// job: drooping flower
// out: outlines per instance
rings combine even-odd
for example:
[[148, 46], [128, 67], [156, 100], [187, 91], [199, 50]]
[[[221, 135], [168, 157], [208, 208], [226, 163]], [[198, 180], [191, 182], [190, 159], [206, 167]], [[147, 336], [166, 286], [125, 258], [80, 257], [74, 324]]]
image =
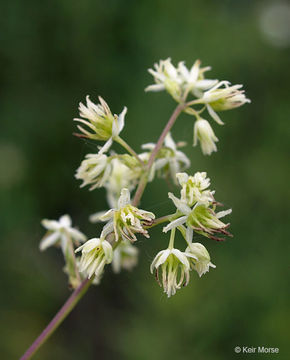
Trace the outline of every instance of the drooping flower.
[[46, 250], [48, 247], [56, 245], [56, 246], [60, 246], [65, 257], [67, 250], [69, 241], [73, 242], [77, 245], [83, 242], [87, 239], [85, 235], [77, 229], [72, 227], [72, 223], [71, 219], [69, 215], [64, 215], [60, 217], [58, 221], [54, 220], [43, 219], [41, 223], [48, 231], [41, 241], [39, 246], [41, 251]]
[[153, 213], [143, 210], [137, 208], [130, 203], [130, 193], [128, 189], [125, 188], [121, 190], [121, 194], [118, 203], [118, 208], [109, 210], [106, 214], [101, 217], [102, 221], [109, 221], [104, 227], [101, 236], [105, 238], [109, 233], [114, 232], [115, 237], [115, 241], [118, 241], [120, 239], [133, 241], [137, 240], [135, 233], [139, 233], [148, 238], [149, 236], [148, 231], [143, 227], [151, 225], [155, 216]]
[[86, 100], [87, 104], [85, 105], [81, 103], [79, 104], [80, 118], [76, 118], [73, 120], [83, 124], [92, 131], [87, 130], [79, 125], [77, 127], [86, 138], [92, 139], [106, 141], [105, 145], [101, 149], [99, 153], [103, 153], [107, 151], [110, 147], [115, 137], [119, 135], [122, 130], [124, 126], [124, 120], [127, 109], [125, 106], [123, 110], [119, 115], [113, 115], [107, 103], [100, 97], [99, 98], [100, 104], [94, 104], [87, 95]]
[[80, 186], [83, 187], [87, 185], [91, 185], [89, 190], [93, 190], [96, 188], [102, 187], [110, 177], [112, 167], [111, 160], [107, 155], [103, 154], [87, 154], [85, 158], [82, 162], [75, 175], [76, 178], [82, 180], [83, 182]]
[[84, 244], [75, 250], [75, 252], [82, 252], [81, 258], [79, 266], [79, 271], [87, 274], [88, 278], [91, 278], [94, 274], [97, 280], [101, 278], [105, 265], [111, 263], [113, 259], [113, 250], [111, 244], [103, 238], [94, 238], [89, 240]]
[[202, 151], [204, 155], [209, 155], [213, 152], [217, 152], [217, 148], [215, 142], [218, 142], [218, 138], [215, 135], [208, 121], [204, 119], [197, 119], [194, 125], [194, 133], [193, 146], [196, 146], [199, 140], [201, 147]]
[[[155, 275], [159, 285], [163, 287], [164, 291], [167, 295], [169, 297], [175, 294], [177, 290], [184, 286], [188, 284], [190, 277], [189, 273], [190, 269], [190, 264], [189, 259], [194, 259], [195, 255], [185, 252], [181, 252], [180, 250], [173, 248], [172, 249], [168, 248], [168, 249], [160, 251], [156, 256], [153, 261], [150, 268], [151, 274], [155, 271]], [[161, 279], [159, 273], [159, 268], [161, 268]]]
[[186, 241], [188, 245], [188, 246], [185, 251], [186, 253], [190, 253], [195, 256], [189, 259], [191, 269], [196, 271], [200, 277], [207, 272], [208, 272], [210, 267], [215, 268], [217, 267], [213, 264], [211, 262], [210, 256], [206, 248], [200, 243], [192, 243], [193, 231], [192, 227], [191, 229], [189, 226], [186, 230]]
[[[158, 172], [161, 177], [167, 177], [169, 174], [176, 184], [176, 173], [186, 169], [190, 166], [190, 161], [186, 155], [182, 151], [178, 150], [179, 144], [175, 143], [170, 133], [168, 133], [164, 141], [164, 146], [160, 150], [157, 155], [154, 164], [154, 170]], [[143, 145], [142, 144], [142, 148], [152, 151], [155, 147], [156, 144], [152, 143], [148, 143]]]
[[138, 250], [136, 246], [132, 245], [130, 241], [128, 240], [122, 240], [119, 245], [118, 245], [114, 251], [112, 264], [113, 272], [118, 273], [122, 270], [120, 269], [130, 270], [134, 267], [135, 267], [138, 261]]

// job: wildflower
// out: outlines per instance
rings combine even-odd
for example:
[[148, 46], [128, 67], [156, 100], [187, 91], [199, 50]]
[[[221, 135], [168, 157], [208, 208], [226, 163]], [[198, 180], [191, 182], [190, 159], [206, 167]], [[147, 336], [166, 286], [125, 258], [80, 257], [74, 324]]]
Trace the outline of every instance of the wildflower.
[[192, 228], [195, 232], [210, 238], [214, 240], [220, 241], [225, 239], [216, 236], [216, 234], [221, 234], [229, 236], [233, 236], [226, 230], [230, 224], [225, 224], [219, 219], [231, 213], [232, 209], [215, 213], [215, 202], [208, 204], [204, 204], [197, 202], [192, 209], [184, 201], [177, 198], [171, 193], [169, 193], [168, 196], [174, 203], [178, 211], [177, 218], [173, 219], [167, 226], [163, 228], [163, 232], [167, 232], [184, 224]]
[[185, 173], [177, 173], [176, 176], [177, 179], [182, 188], [181, 191], [181, 200], [185, 202], [188, 206], [192, 207], [196, 202], [203, 203], [208, 203], [214, 201], [213, 194], [214, 192], [206, 189], [210, 186], [210, 180], [207, 176], [206, 172], [198, 172], [191, 176], [184, 172]]
[[111, 208], [117, 207], [119, 197], [122, 189], [126, 187], [129, 191], [133, 190], [137, 183], [140, 175], [140, 168], [139, 163], [134, 167], [130, 168], [128, 162], [122, 161], [124, 159], [114, 158], [111, 163], [111, 172], [105, 184], [105, 187], [107, 191], [107, 200]]
[[87, 185], [91, 185], [89, 190], [93, 190], [100, 187], [104, 186], [105, 182], [109, 179], [112, 167], [110, 158], [103, 154], [87, 154], [85, 158], [82, 162], [75, 175], [76, 179], [84, 180], [80, 187], [83, 187]]
[[[201, 99], [200, 103], [206, 104], [208, 111], [211, 116], [218, 124], [222, 125], [223, 123], [218, 115], [215, 111], [220, 111], [229, 110], [243, 105], [246, 103], [252, 102], [248, 99], [247, 99], [244, 93], [244, 90], [239, 90], [244, 85], [239, 85], [229, 86], [230, 83], [227, 81], [221, 81], [213, 87], [204, 93]], [[224, 86], [224, 89], [219, 87]]]
[[200, 277], [207, 272], [208, 272], [210, 267], [215, 268], [217, 267], [215, 265], [211, 263], [209, 254], [206, 248], [200, 243], [193, 243], [187, 247], [186, 252], [188, 252], [194, 255], [197, 259], [192, 258], [190, 262], [191, 268], [197, 272]]
[[190, 91], [197, 97], [202, 97], [203, 91], [207, 90], [211, 88], [218, 83], [218, 80], [208, 79], [204, 79], [204, 72], [205, 72], [211, 69], [211, 67], [200, 68], [201, 63], [200, 60], [196, 60], [190, 70], [185, 66], [184, 62], [179, 62], [178, 66], [178, 70], [183, 80], [185, 89], [189, 92]]
[[119, 245], [115, 248], [113, 256], [112, 266], [113, 270], [115, 273], [119, 273], [122, 269], [130, 270], [134, 267], [135, 267], [138, 261], [138, 250], [135, 245], [134, 247], [129, 240], [122, 240]]
[[120, 238], [124, 240], [127, 239], [131, 241], [136, 241], [137, 239], [134, 233], [139, 233], [148, 238], [149, 238], [148, 231], [143, 227], [151, 225], [155, 216], [153, 213], [142, 210], [135, 207], [130, 204], [130, 193], [128, 189], [124, 188], [121, 193], [118, 203], [118, 208], [109, 210], [106, 214], [101, 217], [101, 220], [105, 221], [110, 220], [104, 227], [102, 232], [101, 237], [106, 237], [109, 233], [114, 232], [115, 237], [115, 241], [118, 241]]
[[49, 247], [55, 245], [60, 245], [63, 253], [65, 256], [66, 254], [69, 242], [73, 241], [76, 245], [77, 243], [86, 241], [86, 237], [83, 233], [76, 229], [72, 227], [72, 223], [71, 219], [69, 215], [62, 215], [58, 221], [45, 219], [41, 223], [48, 231], [40, 243], [40, 249], [41, 251], [45, 250]]
[[210, 267], [215, 268], [217, 267], [213, 264], [212, 264], [210, 260], [210, 256], [207, 250], [202, 244], [198, 243], [192, 243], [193, 231], [192, 227], [191, 229], [189, 226], [186, 230], [186, 240], [188, 244], [188, 246], [185, 251], [195, 256], [189, 259], [191, 269], [195, 270], [198, 274], [200, 277], [207, 272], [208, 272]]
[[160, 60], [159, 64], [155, 63], [154, 66], [155, 70], [151, 69], [148, 70], [151, 75], [153, 75], [156, 84], [146, 87], [145, 91], [155, 91], [153, 92], [165, 90], [178, 102], [182, 101], [181, 100], [182, 94], [182, 90], [181, 86], [182, 84], [182, 80], [178, 71], [173, 65], [170, 58], [164, 60]]
[[215, 135], [208, 121], [203, 119], [199, 119], [195, 122], [194, 129], [194, 135], [193, 146], [196, 146], [199, 140], [201, 147], [202, 151], [204, 155], [209, 155], [213, 152], [217, 152], [217, 148], [214, 142], [218, 142], [218, 138]]
[[[162, 147], [157, 155], [157, 159], [154, 164], [154, 170], [158, 171], [162, 175], [160, 176], [166, 177], [169, 173], [175, 183], [176, 183], [176, 173], [186, 169], [190, 166], [190, 161], [186, 155], [182, 152], [178, 150], [178, 144], [175, 143], [170, 133], [168, 133], [164, 141], [164, 146]], [[142, 147], [143, 149], [147, 149], [152, 151], [155, 147], [154, 143], [143, 144]]]
[[109, 149], [112, 144], [113, 140], [119, 135], [122, 130], [124, 126], [124, 118], [128, 108], [124, 107], [124, 108], [120, 115], [112, 114], [110, 109], [107, 103], [100, 97], [99, 98], [100, 104], [96, 105], [89, 98], [87, 95], [86, 100], [87, 104], [85, 105], [81, 103], [79, 104], [80, 118], [73, 119], [78, 122], [82, 123], [88, 127], [92, 132], [85, 129], [79, 125], [77, 126], [79, 130], [83, 133], [86, 138], [92, 139], [106, 141], [105, 145], [101, 148], [100, 153], [104, 153]]
[[[150, 268], [152, 275], [155, 269], [156, 278], [160, 286], [163, 286], [164, 291], [167, 295], [169, 297], [175, 294], [177, 289], [181, 289], [181, 286], [186, 286], [189, 282], [190, 277], [189, 273], [190, 269], [190, 264], [189, 259], [197, 259], [193, 254], [185, 252], [181, 252], [180, 250], [173, 248], [168, 248], [168, 249], [160, 251], [156, 256], [153, 261]], [[162, 274], [160, 283], [159, 270], [160, 266]]]
[[93, 276], [93, 273], [98, 280], [102, 275], [105, 265], [111, 263], [113, 259], [113, 251], [112, 247], [109, 242], [102, 238], [92, 238], [84, 244], [75, 250], [75, 252], [82, 251], [82, 254], [79, 266], [79, 271], [86, 273], [89, 279]]

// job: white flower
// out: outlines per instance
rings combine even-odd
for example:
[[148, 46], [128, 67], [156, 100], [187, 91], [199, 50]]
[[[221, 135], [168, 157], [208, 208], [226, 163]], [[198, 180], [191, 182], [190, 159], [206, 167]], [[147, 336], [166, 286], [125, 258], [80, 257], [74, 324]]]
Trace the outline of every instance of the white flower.
[[194, 137], [193, 146], [196, 146], [199, 140], [201, 147], [202, 151], [204, 155], [209, 155], [213, 152], [217, 152], [217, 148], [214, 142], [218, 142], [218, 138], [215, 135], [208, 121], [203, 119], [199, 119], [195, 122], [194, 129]]
[[218, 80], [208, 79], [204, 79], [204, 72], [205, 72], [211, 69], [211, 67], [200, 68], [201, 63], [200, 60], [196, 60], [190, 70], [185, 66], [184, 62], [179, 62], [178, 66], [178, 70], [184, 83], [184, 87], [185, 87], [187, 91], [191, 91], [196, 97], [201, 97], [204, 91], [209, 89], [218, 83]]
[[215, 268], [217, 267], [213, 264], [212, 264], [210, 260], [210, 256], [207, 250], [202, 244], [198, 243], [192, 243], [193, 232], [192, 228], [188, 227], [186, 230], [186, 241], [188, 245], [186, 252], [191, 254], [195, 256], [189, 259], [191, 269], [195, 270], [198, 274], [200, 277], [207, 272], [208, 272], [210, 267]]
[[76, 252], [82, 251], [82, 254], [79, 266], [79, 272], [85, 272], [90, 279], [93, 273], [98, 280], [102, 275], [105, 265], [111, 263], [113, 259], [113, 251], [112, 247], [109, 242], [101, 238], [94, 238], [89, 240], [75, 251]]
[[197, 272], [200, 277], [207, 272], [208, 272], [210, 267], [215, 268], [217, 267], [215, 265], [211, 263], [209, 254], [206, 248], [200, 243], [192, 243], [187, 247], [186, 252], [188, 252], [194, 255], [197, 259], [197, 260], [192, 258], [190, 262], [191, 268]]
[[103, 153], [107, 151], [110, 147], [114, 139], [119, 135], [122, 130], [124, 126], [124, 118], [128, 108], [124, 107], [124, 108], [120, 115], [112, 114], [110, 109], [106, 102], [100, 97], [99, 98], [100, 104], [94, 104], [89, 98], [89, 96], [86, 97], [87, 104], [86, 106], [80, 102], [79, 106], [80, 116], [84, 119], [77, 118], [73, 119], [76, 121], [82, 123], [88, 127], [92, 132], [85, 129], [79, 125], [77, 126], [79, 130], [83, 133], [85, 137], [92, 139], [106, 141], [105, 145], [101, 149], [99, 153]]
[[[166, 177], [169, 173], [172, 178], [175, 184], [176, 182], [176, 173], [186, 169], [186, 168], [190, 167], [190, 161], [186, 155], [181, 151], [178, 150], [178, 144], [175, 143], [170, 133], [168, 133], [164, 141], [164, 145], [159, 151], [157, 155], [156, 160], [154, 163], [154, 170], [158, 171], [162, 177]], [[152, 151], [155, 147], [154, 143], [143, 144], [142, 147], [143, 149], [147, 149]]]
[[128, 189], [124, 188], [121, 193], [118, 203], [118, 208], [109, 210], [106, 214], [101, 217], [102, 221], [110, 220], [104, 227], [100, 237], [104, 238], [113, 231], [115, 236], [115, 241], [118, 241], [120, 238], [124, 240], [136, 241], [137, 239], [134, 233], [139, 233], [148, 238], [149, 236], [148, 231], [143, 227], [147, 225], [151, 225], [153, 220], [156, 217], [153, 213], [139, 209], [135, 207], [130, 204], [130, 193]]
[[181, 200], [185, 202], [189, 207], [193, 206], [196, 202], [203, 203], [209, 203], [214, 201], [213, 195], [214, 191], [206, 190], [210, 185], [210, 180], [207, 176], [206, 172], [198, 172], [191, 176], [186, 173], [177, 173], [176, 176], [177, 179], [182, 188], [181, 191]]
[[229, 236], [233, 236], [226, 230], [230, 224], [225, 224], [219, 219], [231, 213], [232, 211], [231, 209], [215, 213], [215, 203], [209, 204], [204, 204], [197, 202], [192, 209], [187, 205], [185, 201], [177, 198], [170, 192], [168, 195], [171, 200], [172, 200], [178, 211], [176, 218], [171, 221], [167, 226], [163, 228], [163, 232], [167, 232], [184, 224], [193, 229], [195, 232], [210, 238], [214, 240], [220, 241], [225, 240], [215, 235], [220, 234]]
[[96, 188], [104, 186], [105, 182], [110, 178], [111, 170], [112, 169], [111, 160], [104, 154], [87, 154], [85, 158], [82, 162], [75, 175], [76, 179], [84, 180], [80, 187], [83, 187], [87, 185], [91, 185], [90, 190], [94, 190]]
[[68, 245], [70, 241], [77, 243], [86, 241], [86, 236], [78, 230], [72, 227], [72, 223], [71, 219], [69, 215], [62, 215], [58, 221], [45, 219], [41, 223], [48, 231], [40, 243], [40, 250], [42, 251], [53, 245], [61, 245], [62, 250], [65, 257]]
[[105, 185], [107, 192], [107, 199], [108, 203], [111, 208], [116, 208], [120, 194], [122, 189], [126, 187], [129, 191], [133, 190], [137, 183], [140, 172], [139, 171], [138, 165], [135, 171], [129, 168], [124, 162], [117, 158], [114, 158], [111, 163], [111, 172], [109, 176]]
[[[174, 248], [170, 249], [160, 251], [156, 256], [153, 261], [150, 268], [151, 273], [155, 272], [156, 278], [160, 286], [163, 286], [164, 291], [167, 295], [169, 297], [175, 294], [177, 289], [187, 285], [190, 277], [189, 273], [190, 269], [190, 264], [189, 259], [197, 258], [193, 254], [185, 252], [181, 252], [180, 250]], [[161, 267], [161, 280], [159, 274], [159, 267]]]
[[154, 66], [155, 70], [151, 69], [148, 70], [151, 75], [153, 75], [156, 84], [146, 87], [145, 91], [158, 91], [167, 90], [170, 95], [178, 102], [181, 100], [181, 90], [182, 80], [178, 71], [172, 64], [170, 58], [164, 60], [160, 60], [159, 64], [155, 62]]
[[[232, 109], [243, 105], [246, 103], [252, 102], [248, 99], [247, 99], [244, 93], [244, 90], [239, 90], [244, 85], [239, 85], [229, 86], [230, 83], [227, 81], [222, 81], [204, 93], [201, 99], [201, 103], [206, 104], [208, 111], [211, 116], [218, 124], [222, 125], [223, 123], [216, 111], [222, 111]], [[219, 87], [224, 86], [224, 89]]]
[[122, 269], [130, 270], [134, 267], [135, 267], [138, 261], [138, 250], [135, 245], [134, 247], [129, 240], [122, 240], [119, 245], [115, 248], [113, 256], [112, 266], [113, 270], [115, 273], [119, 273]]

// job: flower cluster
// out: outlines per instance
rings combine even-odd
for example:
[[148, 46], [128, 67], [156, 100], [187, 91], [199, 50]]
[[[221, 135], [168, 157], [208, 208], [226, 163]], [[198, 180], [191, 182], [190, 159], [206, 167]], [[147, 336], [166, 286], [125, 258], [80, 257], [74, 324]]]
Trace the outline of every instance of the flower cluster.
[[[200, 277], [215, 267], [205, 246], [198, 242], [193, 242], [194, 236], [204, 237], [219, 241], [224, 240], [224, 236], [232, 236], [228, 231], [229, 224], [220, 219], [231, 213], [231, 209], [224, 211], [217, 211], [217, 207], [222, 205], [214, 199], [215, 192], [210, 189], [210, 180], [205, 172], [197, 172], [193, 175], [189, 175], [183, 171], [190, 167], [190, 160], [180, 148], [186, 144], [182, 142], [175, 142], [169, 131], [179, 115], [183, 112], [194, 117], [193, 145], [200, 143], [203, 154], [208, 155], [217, 151], [217, 139], [209, 121], [204, 118], [204, 110], [218, 125], [223, 125], [219, 112], [236, 108], [250, 101], [245, 95], [241, 85], [232, 85], [227, 81], [206, 78], [205, 74], [211, 67], [201, 67], [201, 63], [198, 59], [191, 68], [187, 68], [184, 62], [179, 62], [176, 68], [169, 58], [153, 65], [155, 69], [148, 69], [156, 83], [147, 87], [145, 91], [167, 91], [178, 104], [156, 144], [152, 142], [142, 145], [142, 152], [138, 153], [120, 137], [124, 124], [127, 107], [118, 115], [114, 114], [106, 102], [100, 96], [98, 104], [93, 103], [87, 95], [85, 104], [79, 103], [80, 118], [74, 119], [80, 132], [77, 137], [106, 142], [97, 153], [87, 154], [76, 171], [75, 178], [81, 181], [80, 187], [88, 186], [90, 191], [102, 187], [106, 189], [109, 211], [102, 211], [89, 216], [92, 222], [104, 222], [99, 234], [89, 239], [81, 232], [72, 226], [71, 218], [67, 215], [62, 216], [58, 221], [45, 219], [41, 222], [48, 232], [40, 242], [40, 251], [54, 245], [61, 248], [65, 261], [64, 270], [69, 277], [69, 284], [76, 289], [84, 279], [90, 279], [92, 283], [97, 284], [101, 281], [106, 265], [111, 264], [113, 271], [118, 274], [122, 269], [131, 270], [138, 262], [138, 250], [135, 243], [139, 234], [149, 239], [149, 231], [151, 227], [167, 222], [162, 232], [171, 232], [168, 247], [155, 256], [150, 269], [168, 297], [174, 295], [178, 289], [188, 284], [192, 273], [196, 273]], [[176, 209], [174, 214], [166, 215], [156, 219], [154, 213], [137, 208], [147, 184], [155, 179], [155, 175], [167, 179], [171, 178], [175, 185], [180, 185], [180, 195], [168, 194]], [[178, 233], [186, 242], [183, 249], [176, 248], [174, 244]], [[113, 142], [117, 142], [126, 153], [116, 153], [112, 148]], [[135, 194], [131, 203], [131, 193], [135, 190]]]
[[[155, 70], [149, 68], [149, 73], [154, 76], [155, 84], [149, 86], [144, 90], [149, 91], [160, 91], [165, 90], [179, 103], [185, 103], [185, 112], [196, 117], [194, 127], [193, 146], [196, 146], [199, 140], [204, 155], [209, 155], [213, 152], [218, 151], [215, 143], [219, 140], [215, 135], [209, 122], [201, 117], [200, 115], [206, 108], [210, 117], [219, 124], [224, 125], [217, 112], [233, 109], [251, 101], [245, 97], [244, 90], [241, 90], [242, 85], [236, 85], [230, 86], [230, 82], [226, 81], [220, 81], [216, 79], [206, 79], [204, 73], [212, 68], [208, 67], [201, 68], [201, 63], [198, 59], [189, 70], [186, 66], [184, 62], [179, 62], [177, 68], [172, 64], [170, 58], [159, 62], [154, 65]], [[194, 105], [203, 106], [200, 110], [193, 109]], [[188, 95], [193, 96], [193, 100], [188, 101]]]

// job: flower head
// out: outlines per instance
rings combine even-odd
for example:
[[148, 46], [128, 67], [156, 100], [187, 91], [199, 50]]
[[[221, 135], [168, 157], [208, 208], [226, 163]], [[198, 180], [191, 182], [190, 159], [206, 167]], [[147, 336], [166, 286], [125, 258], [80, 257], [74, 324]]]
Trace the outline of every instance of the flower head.
[[[189, 259], [195, 258], [195, 255], [186, 252], [182, 252], [176, 248], [168, 249], [159, 252], [154, 259], [150, 268], [152, 274], [155, 269], [155, 275], [158, 282], [160, 286], [163, 286], [164, 291], [167, 295], [169, 297], [175, 294], [177, 289], [187, 285], [190, 277], [189, 273], [190, 269], [190, 264]], [[159, 268], [161, 268], [161, 280], [159, 274]]]
[[106, 237], [109, 233], [114, 232], [115, 236], [115, 241], [118, 241], [120, 239], [133, 241], [137, 240], [135, 233], [139, 233], [143, 235], [148, 238], [149, 236], [148, 231], [143, 227], [147, 225], [151, 225], [153, 220], [156, 217], [153, 213], [139, 209], [137, 207], [130, 205], [130, 193], [128, 189], [124, 188], [121, 193], [118, 203], [118, 208], [110, 210], [100, 218], [104, 221], [110, 220], [104, 227], [102, 232], [101, 237]]
[[69, 241], [73, 241], [76, 244], [86, 241], [86, 237], [83, 233], [76, 229], [72, 227], [72, 223], [71, 219], [69, 215], [62, 215], [58, 221], [54, 220], [43, 219], [41, 223], [48, 231], [41, 241], [39, 246], [41, 251], [45, 250], [49, 247], [54, 245], [59, 246], [60, 244], [63, 254], [65, 255], [67, 251]]
[[192, 228], [195, 232], [201, 234], [214, 240], [220, 241], [225, 239], [216, 236], [220, 234], [224, 235], [233, 236], [226, 230], [230, 224], [226, 224], [221, 221], [220, 218], [227, 215], [231, 213], [232, 209], [215, 213], [214, 206], [206, 206], [205, 204], [201, 204], [197, 203], [192, 210], [188, 216], [186, 220], [186, 224]]
[[112, 247], [109, 242], [101, 238], [94, 238], [89, 240], [83, 245], [76, 249], [76, 252], [82, 251], [82, 254], [80, 262], [79, 267], [80, 272], [85, 272], [90, 279], [94, 275], [98, 280], [102, 276], [103, 270], [105, 265], [111, 263], [113, 259], [113, 251]]
[[113, 259], [112, 264], [113, 272], [118, 273], [123, 269], [130, 270], [134, 267], [135, 267], [138, 261], [138, 250], [136, 246], [132, 245], [130, 241], [126, 240], [122, 240], [119, 245], [118, 245], [114, 251]]
[[202, 203], [206, 203], [211, 202], [214, 200], [212, 191], [208, 190], [208, 188], [210, 185], [210, 180], [207, 176], [206, 172], [198, 172], [191, 176], [184, 172], [185, 173], [176, 173], [176, 177], [181, 187], [182, 187], [181, 192], [181, 200], [185, 202], [189, 207], [193, 206], [197, 202]]
[[208, 121], [203, 119], [199, 119], [195, 122], [194, 127], [194, 135], [193, 146], [196, 146], [199, 140], [201, 147], [202, 151], [204, 155], [209, 155], [213, 152], [217, 152], [217, 148], [215, 142], [218, 142], [218, 138], [215, 135]]
[[153, 75], [156, 84], [148, 86], [144, 91], [160, 91], [165, 90], [178, 102], [181, 100], [182, 90], [181, 88], [182, 80], [178, 71], [173, 65], [170, 58], [164, 60], [160, 60], [160, 62], [154, 64], [155, 70], [151, 69], [148, 70], [151, 75]]
[[100, 153], [106, 152], [110, 147], [115, 137], [119, 135], [122, 130], [124, 126], [124, 118], [128, 108], [124, 107], [124, 108], [120, 115], [113, 115], [107, 103], [100, 97], [99, 98], [100, 104], [94, 104], [87, 95], [86, 100], [87, 104], [85, 105], [82, 103], [79, 104], [80, 118], [75, 118], [74, 120], [83, 124], [92, 131], [87, 130], [79, 125], [77, 127], [86, 138], [98, 140], [107, 141], [106, 143], [100, 151]]
[[104, 186], [105, 182], [109, 179], [112, 167], [111, 163], [111, 159], [107, 155], [103, 154], [87, 154], [85, 158], [82, 162], [75, 175], [76, 179], [84, 180], [80, 187], [83, 187], [87, 185], [91, 185], [90, 190]]

